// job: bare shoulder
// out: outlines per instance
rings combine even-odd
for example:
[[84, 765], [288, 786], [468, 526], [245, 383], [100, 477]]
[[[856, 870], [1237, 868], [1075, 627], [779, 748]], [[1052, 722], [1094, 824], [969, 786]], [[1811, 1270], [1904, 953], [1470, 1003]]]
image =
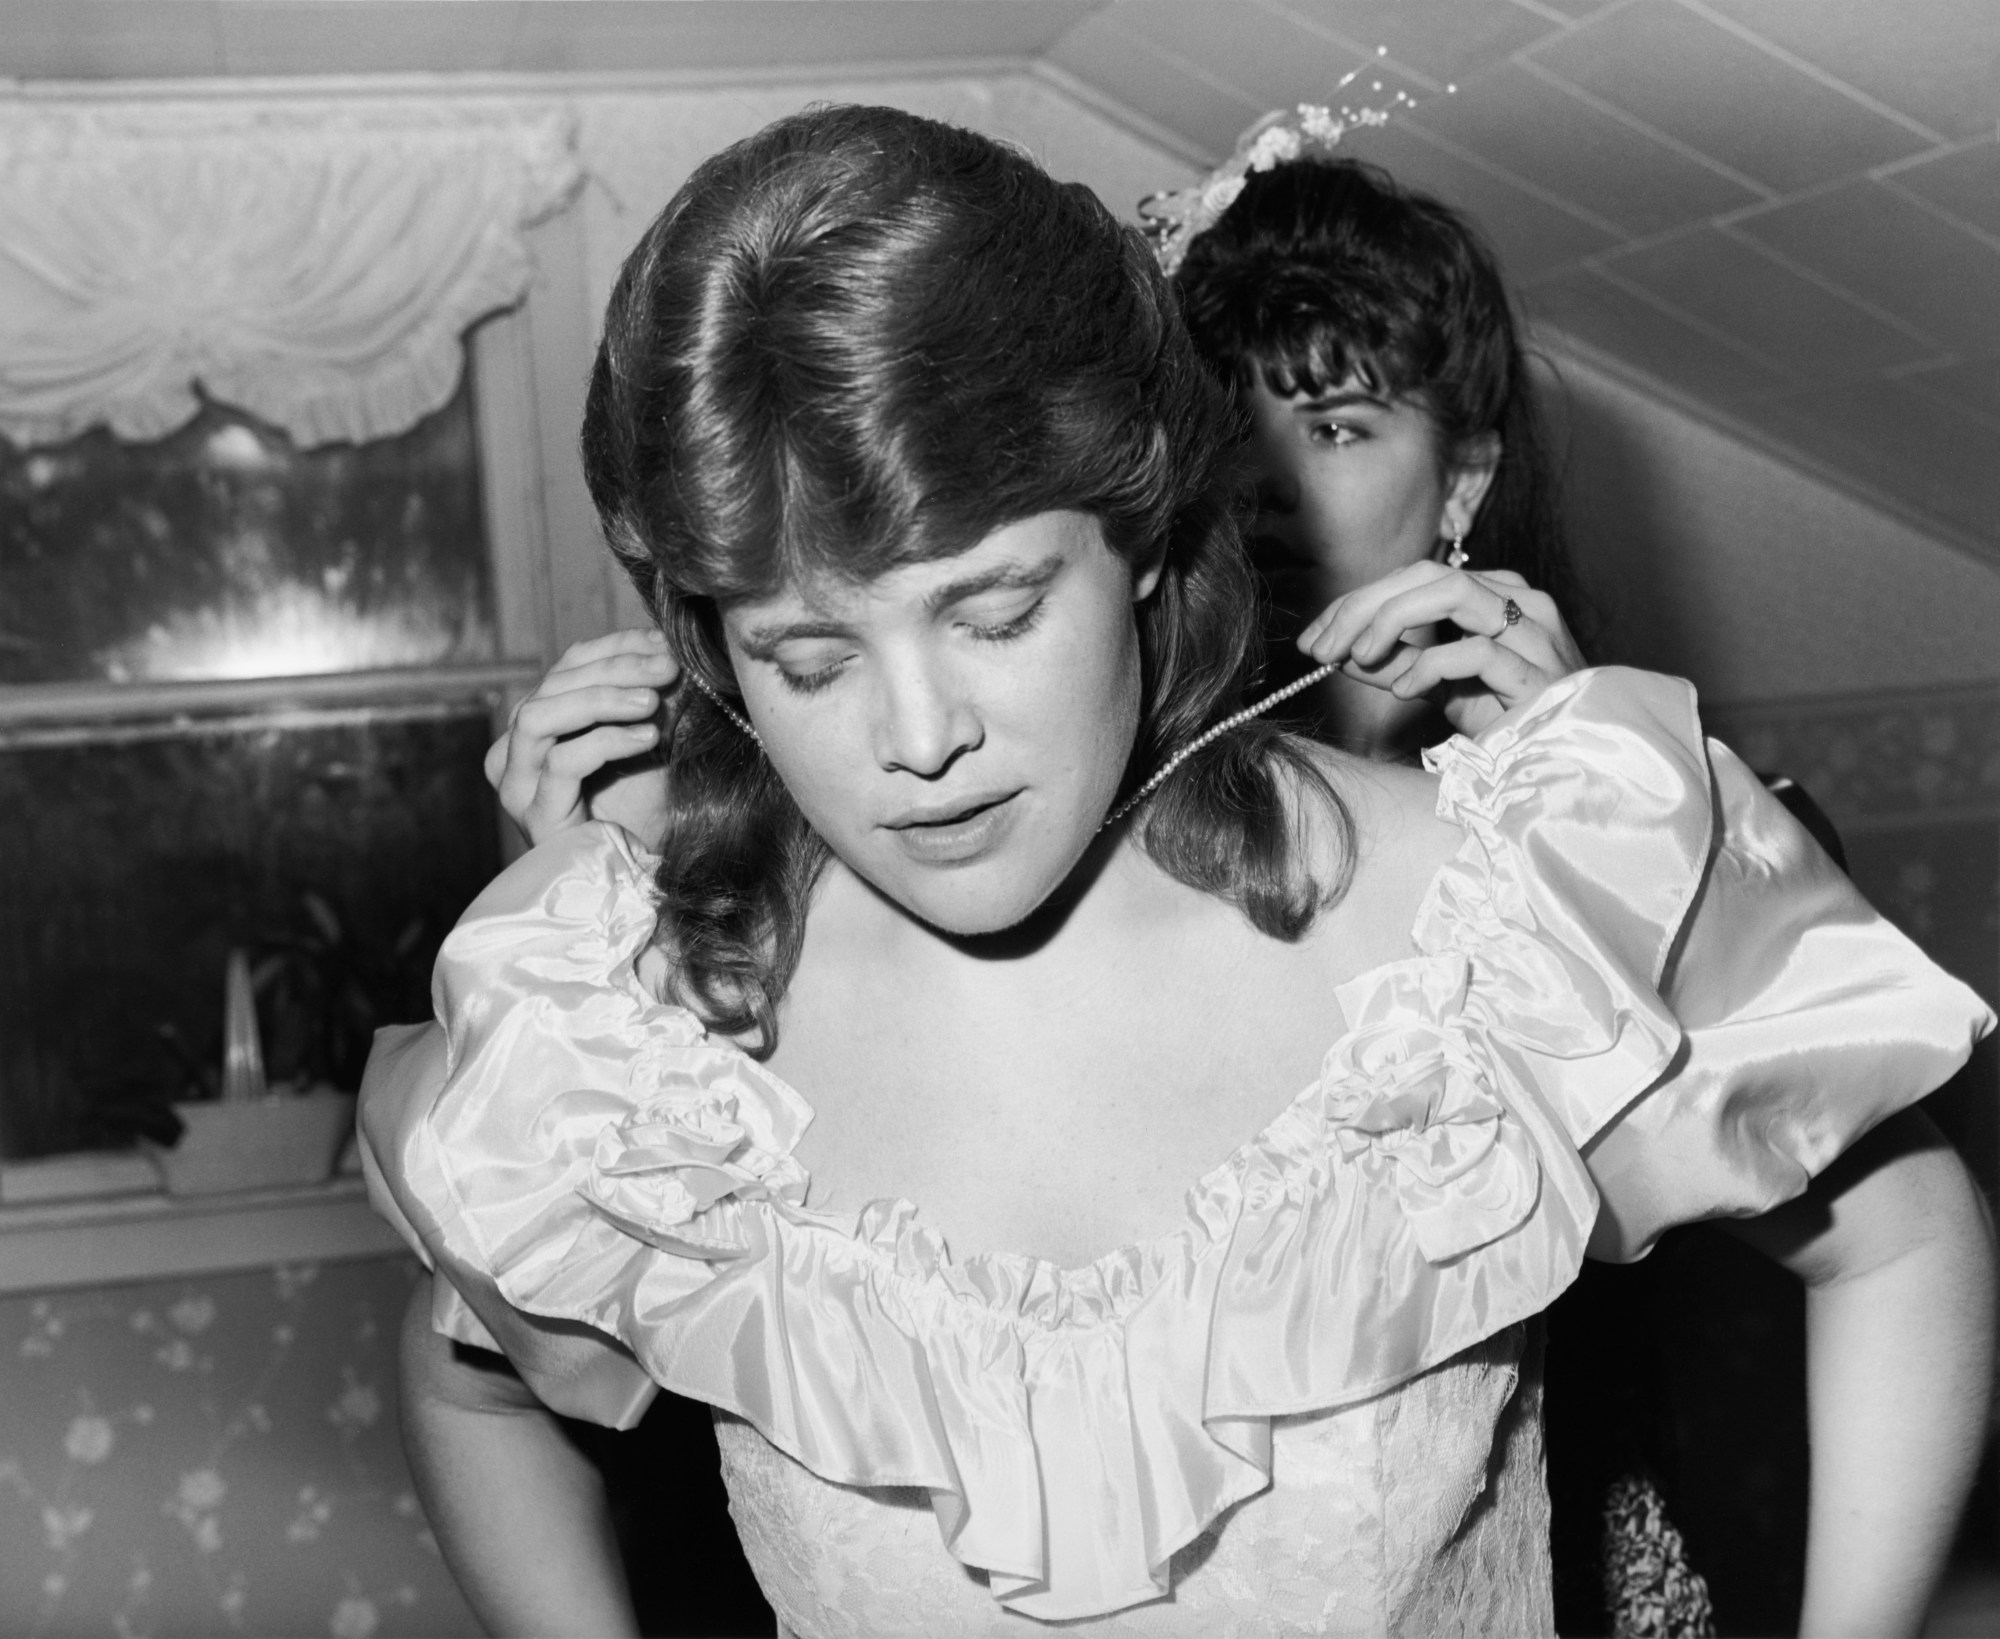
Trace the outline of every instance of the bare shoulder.
[[1407, 954], [1408, 934], [1431, 882], [1464, 842], [1463, 831], [1437, 814], [1438, 778], [1419, 768], [1369, 761], [1314, 743], [1308, 753], [1344, 808], [1351, 834], [1342, 837], [1340, 818], [1316, 803], [1305, 806], [1320, 813], [1311, 821], [1316, 861], [1333, 862], [1344, 845], [1349, 862], [1347, 891], [1326, 916], [1327, 928], [1346, 943], [1361, 937], [1379, 961]]

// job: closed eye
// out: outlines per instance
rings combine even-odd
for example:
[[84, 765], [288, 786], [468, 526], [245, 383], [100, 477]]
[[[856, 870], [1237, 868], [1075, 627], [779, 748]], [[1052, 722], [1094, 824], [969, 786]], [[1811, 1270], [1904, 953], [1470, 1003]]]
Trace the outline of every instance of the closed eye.
[[785, 688], [796, 694], [811, 695], [820, 692], [830, 685], [847, 665], [846, 656], [804, 672], [796, 671], [780, 663], [775, 667]]
[[1046, 598], [1037, 597], [1027, 608], [1010, 618], [994, 621], [965, 620], [960, 623], [971, 637], [983, 642], [1007, 642], [1024, 636], [1038, 624], [1046, 603]]
[[[985, 643], [1003, 643], [1024, 637], [1038, 625], [1047, 600], [1039, 596], [1026, 608], [1017, 614], [1001, 620], [962, 620], [957, 623], [973, 640]], [[831, 685], [846, 668], [850, 657], [842, 656], [803, 672], [780, 663], [775, 667], [783, 684], [792, 693], [808, 696], [819, 693]]]

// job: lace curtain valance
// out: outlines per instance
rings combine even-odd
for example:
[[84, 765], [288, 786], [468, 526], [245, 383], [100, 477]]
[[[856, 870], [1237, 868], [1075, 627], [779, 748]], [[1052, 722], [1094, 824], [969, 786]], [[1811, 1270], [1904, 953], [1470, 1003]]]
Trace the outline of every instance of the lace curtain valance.
[[581, 180], [570, 117], [542, 107], [216, 104], [101, 107], [0, 107], [0, 433], [18, 445], [57, 441], [102, 422], [127, 439], [156, 439], [197, 411], [195, 387], [283, 427], [302, 445], [397, 434], [448, 400], [460, 379], [463, 330], [479, 318], [520, 301], [532, 276], [522, 230], [566, 204]]

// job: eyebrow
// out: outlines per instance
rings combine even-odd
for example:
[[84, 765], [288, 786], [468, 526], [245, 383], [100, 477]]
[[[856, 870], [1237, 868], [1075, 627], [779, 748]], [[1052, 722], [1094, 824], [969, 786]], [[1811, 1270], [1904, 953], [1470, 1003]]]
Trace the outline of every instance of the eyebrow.
[[739, 645], [745, 653], [755, 659], [765, 661], [773, 659], [778, 648], [788, 641], [841, 637], [847, 635], [847, 628], [838, 622], [808, 619], [802, 621], [779, 623], [751, 628], [740, 637]]
[[1293, 404], [1291, 408], [1294, 414], [1317, 414], [1358, 405], [1385, 409], [1391, 401], [1383, 395], [1363, 390], [1350, 390], [1321, 395]]
[[988, 592], [1002, 590], [1038, 590], [1051, 583], [1067, 561], [1061, 553], [1054, 553], [1032, 564], [1015, 563], [1003, 565], [947, 583], [925, 597], [926, 612], [935, 613], [954, 604]]
[[[923, 601], [927, 613], [933, 614], [964, 600], [990, 592], [1008, 590], [1038, 590], [1048, 585], [1061, 571], [1067, 559], [1059, 552], [1032, 563], [1009, 563], [950, 581], [928, 593]], [[847, 637], [852, 630], [842, 622], [821, 618], [799, 620], [752, 627], [738, 639], [742, 650], [753, 658], [767, 661], [774, 658], [776, 650], [786, 642]]]

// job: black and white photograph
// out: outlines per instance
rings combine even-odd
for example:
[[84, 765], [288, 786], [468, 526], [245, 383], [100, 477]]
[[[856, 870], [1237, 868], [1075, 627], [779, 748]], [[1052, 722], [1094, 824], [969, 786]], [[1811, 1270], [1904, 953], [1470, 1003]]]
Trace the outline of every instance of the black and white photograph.
[[2000, 1639], [2000, 1262], [2000, 0], [0, 0], [0, 1635], [23, 1639], [1058, 1639]]

